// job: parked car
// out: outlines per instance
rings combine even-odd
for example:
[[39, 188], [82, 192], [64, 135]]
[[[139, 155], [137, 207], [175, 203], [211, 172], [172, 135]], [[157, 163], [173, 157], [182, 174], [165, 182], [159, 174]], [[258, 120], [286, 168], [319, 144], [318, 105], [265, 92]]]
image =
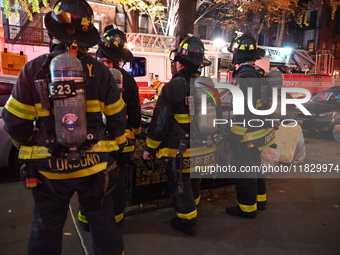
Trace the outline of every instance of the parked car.
[[340, 86], [334, 86], [321, 92], [312, 97], [309, 102], [304, 104], [305, 107], [312, 115], [309, 116], [305, 115], [301, 112], [298, 113], [298, 121], [301, 126], [304, 129], [318, 132], [327, 136], [331, 136], [334, 126], [340, 124]]
[[8, 75], [0, 75], [0, 138], [1, 136], [0, 143], [0, 168], [5, 167], [13, 167], [18, 168], [19, 164], [17, 158], [18, 153], [18, 149], [14, 147], [9, 135], [3, 128], [4, 126], [4, 122], [2, 118], [2, 111], [5, 104], [10, 95], [17, 78], [16, 76]]

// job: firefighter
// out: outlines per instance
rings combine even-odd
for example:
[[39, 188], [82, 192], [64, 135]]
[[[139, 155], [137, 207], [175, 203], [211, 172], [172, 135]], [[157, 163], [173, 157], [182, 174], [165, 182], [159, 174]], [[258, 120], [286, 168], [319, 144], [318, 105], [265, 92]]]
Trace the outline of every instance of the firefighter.
[[[271, 127], [265, 127], [260, 124], [260, 121], [256, 122], [260, 117], [252, 114], [248, 108], [247, 103], [244, 106], [245, 111], [245, 115], [235, 115], [228, 139], [229, 145], [234, 157], [235, 164], [239, 169], [243, 166], [259, 166], [261, 163], [260, 154], [262, 149], [269, 146], [274, 146], [274, 129]], [[234, 84], [240, 88], [244, 94], [244, 98], [248, 98], [248, 88], [253, 88], [252, 99], [254, 103], [254, 108], [261, 109], [261, 80], [266, 72], [261, 68], [255, 65], [255, 61], [264, 56], [264, 50], [257, 47], [256, 40], [252, 36], [245, 34], [234, 37], [228, 49], [233, 55], [232, 63], [236, 66], [233, 74]], [[235, 179], [235, 183], [237, 206], [228, 206], [225, 212], [230, 215], [248, 218], [252, 218], [256, 217], [257, 209], [264, 210], [267, 204], [265, 179], [261, 175], [254, 173], [247, 173]], [[252, 120], [251, 125], [247, 124], [249, 120]]]
[[190, 179], [190, 171], [193, 171], [194, 167], [190, 162], [196, 157], [198, 161], [204, 155], [209, 158], [209, 154], [215, 154], [215, 147], [208, 148], [209, 153], [207, 154], [206, 146], [198, 145], [196, 147], [190, 143], [190, 120], [188, 100], [190, 93], [190, 79], [200, 76], [200, 66], [203, 62], [204, 58], [204, 46], [199, 38], [192, 36], [187, 36], [180, 44], [177, 50], [172, 51], [171, 58], [175, 52], [175, 57], [171, 60], [174, 71], [174, 75], [170, 82], [164, 85], [162, 92], [158, 99], [148, 131], [147, 135], [145, 152], [143, 156], [145, 160], [153, 160], [157, 151], [157, 158], [165, 158], [167, 165], [166, 169], [168, 177], [168, 184], [174, 200], [175, 214], [170, 223], [173, 228], [182, 232], [188, 235], [195, 235], [197, 230], [197, 206], [200, 200], [200, 187], [201, 179], [197, 178]]
[[[89, 4], [83, 0], [58, 0], [53, 7], [51, 12], [47, 13], [44, 22], [49, 33], [67, 47], [69, 53], [61, 53], [57, 51], [39, 56], [26, 64], [20, 73], [16, 84], [2, 114], [5, 124], [4, 128], [10, 135], [15, 145], [20, 147], [19, 158], [25, 161], [25, 168], [26, 186], [30, 188], [34, 199], [34, 220], [28, 244], [28, 254], [33, 255], [45, 254], [58, 255], [62, 254], [62, 233], [69, 209], [70, 200], [77, 191], [79, 203], [86, 213], [90, 223], [94, 254], [124, 254], [124, 246], [122, 236], [113, 218], [113, 201], [110, 192], [114, 187], [118, 171], [117, 164], [111, 154], [114, 150], [122, 150], [127, 141], [125, 135], [126, 111], [113, 77], [107, 67], [87, 54], [87, 49], [99, 43], [100, 36], [94, 25], [93, 12]], [[66, 146], [65, 139], [71, 139], [77, 137], [80, 146], [70, 148]], [[78, 101], [77, 107], [67, 105], [83, 95], [84, 101]], [[65, 82], [59, 81], [63, 75], [71, 78]], [[74, 113], [78, 106], [83, 110], [78, 116]], [[57, 118], [63, 110], [66, 114], [61, 119]], [[103, 113], [106, 117], [106, 124], [103, 123]], [[85, 132], [85, 139], [78, 135]], [[65, 64], [64, 68], [56, 68]], [[59, 132], [58, 127], [65, 131]], [[61, 97], [66, 94], [70, 96]]]
[[[113, 73], [117, 77], [118, 83], [122, 82], [121, 94], [126, 105], [127, 117], [127, 126], [125, 131], [129, 144], [124, 148], [123, 153], [118, 155], [120, 167], [120, 171], [119, 180], [116, 187], [112, 192], [114, 200], [114, 212], [116, 223], [120, 226], [124, 218], [124, 210], [126, 205], [125, 192], [125, 170], [134, 167], [134, 163], [131, 159], [135, 144], [135, 137], [140, 135], [141, 131], [141, 108], [138, 87], [132, 75], [119, 66], [134, 59], [132, 53], [126, 47], [126, 37], [124, 33], [113, 26], [109, 26], [104, 29], [105, 31], [101, 38], [96, 55], [97, 59], [106, 65]], [[81, 209], [77, 216], [80, 224], [85, 230], [89, 230], [88, 223]]]

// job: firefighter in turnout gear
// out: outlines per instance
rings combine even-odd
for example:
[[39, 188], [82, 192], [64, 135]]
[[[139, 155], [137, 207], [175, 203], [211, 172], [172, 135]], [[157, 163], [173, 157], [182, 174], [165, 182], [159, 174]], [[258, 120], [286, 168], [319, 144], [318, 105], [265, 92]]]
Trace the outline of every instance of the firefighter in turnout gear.
[[[229, 145], [234, 157], [234, 162], [238, 169], [242, 166], [259, 166], [261, 163], [260, 154], [262, 149], [269, 146], [274, 146], [274, 127], [264, 127], [255, 121], [260, 117], [251, 113], [246, 102], [244, 106], [245, 111], [245, 115], [235, 115], [233, 120], [236, 124], [232, 125], [228, 139]], [[261, 96], [261, 80], [264, 75], [264, 70], [255, 65], [255, 61], [264, 56], [264, 50], [257, 47], [256, 40], [250, 35], [244, 34], [234, 37], [228, 50], [233, 54], [233, 63], [235, 66], [235, 70], [233, 74], [234, 84], [242, 90], [244, 98], [248, 98], [248, 88], [253, 88], [252, 99], [255, 109], [261, 109], [262, 105]], [[235, 186], [237, 197], [237, 206], [226, 207], [226, 213], [230, 215], [251, 218], [256, 217], [257, 209], [264, 210], [267, 202], [265, 179], [260, 175], [256, 173], [247, 173], [235, 179]], [[247, 123], [252, 119], [251, 126]]]
[[[126, 205], [125, 182], [125, 171], [129, 168], [134, 168], [134, 163], [131, 158], [135, 145], [135, 137], [141, 134], [141, 108], [138, 87], [132, 75], [119, 66], [133, 59], [133, 55], [126, 47], [126, 37], [124, 33], [116, 28], [116, 27], [112, 25], [105, 28], [105, 32], [102, 36], [99, 44], [99, 48], [96, 54], [97, 59], [106, 65], [117, 79], [118, 83], [122, 81], [121, 94], [126, 106], [127, 118], [126, 136], [128, 140], [128, 144], [124, 149], [122, 153], [118, 155], [118, 160], [120, 167], [120, 173], [116, 188], [114, 189], [112, 193], [114, 200], [114, 214], [118, 227], [123, 222], [124, 216], [124, 210]], [[85, 230], [89, 230], [87, 220], [81, 209], [77, 217], [81, 226], [83, 226]]]
[[[99, 43], [100, 36], [94, 25], [93, 11], [85, 0], [58, 0], [45, 18], [45, 24], [49, 34], [66, 46], [68, 52], [62, 54], [58, 51], [42, 55], [27, 63], [20, 73], [16, 84], [2, 114], [5, 124], [4, 128], [10, 135], [15, 145], [20, 148], [19, 157], [26, 165], [24, 172], [28, 178], [34, 176], [26, 183], [31, 189], [34, 200], [34, 220], [28, 246], [28, 254], [33, 255], [45, 254], [58, 255], [62, 254], [62, 233], [69, 209], [70, 200], [77, 191], [79, 203], [85, 212], [90, 223], [94, 254], [98, 255], [111, 254], [120, 255], [124, 253], [124, 246], [122, 236], [113, 218], [113, 200], [110, 192], [114, 189], [118, 171], [117, 164], [111, 153], [123, 149], [127, 141], [125, 134], [126, 118], [125, 106], [113, 77], [108, 68], [86, 53], [88, 48]], [[85, 139], [76, 141], [81, 145], [69, 148], [58, 141], [65, 142], [64, 134], [71, 134], [68, 138], [76, 138], [79, 131], [85, 132]], [[79, 100], [76, 106], [67, 105], [79, 97], [84, 97], [83, 101]], [[67, 131], [57, 134], [56, 125]], [[75, 110], [79, 105], [85, 110], [76, 114]], [[61, 119], [57, 118], [60, 114], [59, 110], [65, 112]], [[103, 113], [107, 123], [103, 124]], [[76, 63], [76, 66], [69, 63]]]
[[189, 235], [195, 235], [197, 228], [197, 206], [200, 200], [200, 187], [201, 179], [197, 178], [193, 179], [190, 178], [190, 171], [194, 171], [195, 166], [195, 162], [203, 162], [206, 158], [206, 164], [214, 163], [216, 147], [214, 146], [208, 148], [204, 145], [191, 143], [190, 138], [190, 120], [188, 100], [190, 93], [190, 78], [197, 78], [200, 74], [200, 67], [204, 59], [204, 46], [199, 38], [192, 36], [187, 36], [180, 44], [177, 50], [173, 51], [170, 57], [175, 54], [174, 59], [171, 59], [174, 75], [171, 81], [163, 86], [162, 92], [158, 99], [148, 131], [146, 142], [146, 148], [144, 155], [144, 160], [152, 160], [154, 157], [163, 158], [167, 161], [167, 171], [169, 187], [173, 196], [176, 216], [172, 218], [170, 223], [172, 227]]

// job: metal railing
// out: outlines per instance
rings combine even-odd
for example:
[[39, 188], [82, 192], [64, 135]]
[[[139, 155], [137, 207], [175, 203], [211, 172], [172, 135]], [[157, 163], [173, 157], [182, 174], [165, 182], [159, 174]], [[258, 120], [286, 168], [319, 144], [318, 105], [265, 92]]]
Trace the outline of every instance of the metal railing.
[[27, 27], [23, 29], [23, 27], [19, 26], [4, 24], [4, 32], [5, 40], [7, 43], [18, 44], [33, 45], [40, 46], [48, 46], [50, 41], [48, 34], [46, 29], [41, 28]]

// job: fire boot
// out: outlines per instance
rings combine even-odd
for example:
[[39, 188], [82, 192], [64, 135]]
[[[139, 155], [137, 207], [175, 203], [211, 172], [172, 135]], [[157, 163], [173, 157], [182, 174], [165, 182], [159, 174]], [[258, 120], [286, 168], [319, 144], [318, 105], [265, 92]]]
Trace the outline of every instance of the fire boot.
[[233, 206], [231, 207], [227, 207], [225, 211], [225, 213], [231, 215], [231, 216], [235, 216], [247, 218], [255, 218], [257, 213], [255, 212], [257, 211], [247, 212], [242, 211], [240, 207], [238, 206]]
[[192, 220], [182, 219], [177, 217], [173, 217], [170, 223], [173, 228], [177, 230], [181, 231], [186, 234], [191, 236], [196, 235], [197, 227], [197, 218], [191, 219]]
[[257, 209], [260, 210], [265, 210], [266, 208], [267, 201], [263, 201], [259, 202], [258, 200], [257, 205]]
[[118, 215], [113, 216], [115, 217], [115, 222], [116, 220], [117, 227], [121, 227], [124, 221], [125, 217], [124, 213], [122, 213]]
[[83, 215], [79, 210], [78, 215], [78, 221], [80, 228], [87, 232], [90, 232], [90, 227], [88, 222], [85, 216], [86, 215]]

